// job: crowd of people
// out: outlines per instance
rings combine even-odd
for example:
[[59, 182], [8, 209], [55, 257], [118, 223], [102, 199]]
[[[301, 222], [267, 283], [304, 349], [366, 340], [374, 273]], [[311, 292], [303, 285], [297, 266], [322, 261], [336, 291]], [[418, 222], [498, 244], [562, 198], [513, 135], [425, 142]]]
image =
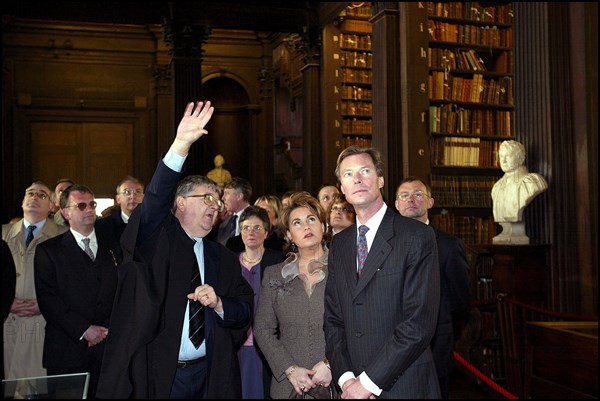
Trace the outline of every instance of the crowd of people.
[[[383, 199], [383, 163], [377, 149], [351, 146], [340, 153], [335, 172], [339, 185], [324, 184], [315, 195], [299, 190], [281, 195], [259, 195], [254, 202], [250, 180], [229, 176], [222, 183], [203, 175], [182, 175], [189, 149], [204, 136], [214, 110], [209, 101], [188, 103], [173, 142], [147, 185], [128, 175], [116, 187], [115, 206], [98, 216], [93, 189], [68, 179], [58, 180], [53, 191], [42, 182], [34, 182], [24, 191], [22, 220], [3, 225], [3, 287], [4, 339], [4, 378], [13, 379], [90, 372], [89, 398], [241, 398], [245, 399], [290, 398], [448, 398], [455, 323], [464, 318], [469, 302], [468, 269], [463, 242], [431, 226], [427, 213], [435, 202], [429, 186], [418, 177], [408, 177], [398, 185], [393, 211]], [[70, 389], [57, 384], [37, 391], [64, 397]], [[15, 399], [26, 390], [16, 387]], [[222, 157], [215, 159], [215, 166], [222, 167]]]

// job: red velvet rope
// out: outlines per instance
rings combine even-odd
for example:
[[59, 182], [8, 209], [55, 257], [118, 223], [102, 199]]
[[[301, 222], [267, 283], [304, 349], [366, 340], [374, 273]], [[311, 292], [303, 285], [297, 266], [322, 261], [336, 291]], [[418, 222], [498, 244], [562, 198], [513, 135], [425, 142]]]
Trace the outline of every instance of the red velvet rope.
[[505, 397], [505, 398], [515, 400], [519, 398], [517, 397], [499, 385], [491, 379], [486, 376], [480, 371], [464, 359], [461, 355], [454, 351], [453, 354], [455, 359], [468, 370], [476, 376], [493, 389]]
[[598, 321], [598, 316], [588, 315], [582, 315], [570, 313], [566, 313], [554, 311], [531, 305], [525, 304], [510, 298], [507, 298], [505, 294], [498, 294], [498, 302], [506, 302], [514, 304], [524, 308], [542, 313], [550, 316], [573, 320]]

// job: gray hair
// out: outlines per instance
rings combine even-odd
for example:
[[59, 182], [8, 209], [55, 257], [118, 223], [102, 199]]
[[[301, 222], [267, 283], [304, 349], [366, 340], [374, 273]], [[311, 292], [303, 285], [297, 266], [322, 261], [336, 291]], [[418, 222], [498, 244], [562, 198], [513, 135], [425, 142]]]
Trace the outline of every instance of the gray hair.
[[176, 201], [177, 197], [181, 196], [185, 197], [191, 193], [199, 186], [203, 185], [208, 187], [213, 190], [217, 193], [219, 198], [221, 197], [221, 188], [217, 183], [210, 179], [205, 176], [197, 175], [189, 175], [181, 180], [178, 184], [175, 196], [173, 202], [173, 206], [172, 211], [175, 212], [176, 208]]

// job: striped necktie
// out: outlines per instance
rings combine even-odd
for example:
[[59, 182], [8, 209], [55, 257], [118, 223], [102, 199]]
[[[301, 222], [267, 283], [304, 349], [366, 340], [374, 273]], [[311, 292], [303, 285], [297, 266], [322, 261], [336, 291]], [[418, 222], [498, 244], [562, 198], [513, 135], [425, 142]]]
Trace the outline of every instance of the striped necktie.
[[[198, 301], [189, 300], [189, 338], [197, 350], [205, 339], [204, 322], [205, 324], [205, 313], [204, 306]], [[191, 286], [190, 292], [194, 292], [197, 287], [202, 285], [198, 264], [194, 262], [193, 267]]]
[[91, 259], [93, 261], [95, 260], [95, 256], [89, 244], [90, 244], [90, 238], [83, 238], [82, 241], [84, 245], [84, 250], [86, 253]]

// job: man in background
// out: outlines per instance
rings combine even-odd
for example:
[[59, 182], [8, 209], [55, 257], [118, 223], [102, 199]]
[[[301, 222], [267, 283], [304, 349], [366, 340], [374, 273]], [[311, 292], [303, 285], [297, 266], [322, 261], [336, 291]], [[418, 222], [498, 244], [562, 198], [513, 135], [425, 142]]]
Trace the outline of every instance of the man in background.
[[52, 218], [57, 225], [64, 226], [68, 224], [65, 220], [60, 210], [60, 196], [64, 190], [75, 183], [74, 181], [68, 178], [62, 178], [57, 181], [55, 185], [54, 190], [51, 195], [52, 210], [49, 216]]
[[122, 234], [126, 227], [132, 212], [144, 199], [144, 185], [136, 178], [131, 176], [127, 176], [117, 185], [116, 192], [116, 202], [114, 210], [108, 216], [97, 219], [95, 230], [115, 242], [111, 248], [118, 249], [119, 258], [122, 258], [119, 242]]
[[250, 203], [250, 199], [252, 195], [252, 187], [249, 181], [240, 177], [234, 177], [232, 180], [226, 183], [223, 191], [222, 200], [225, 205], [225, 209], [230, 213], [229, 217], [220, 224], [218, 229], [217, 240], [221, 244], [226, 246], [228, 240], [233, 237], [240, 235], [239, 218], [241, 214]]
[[[56, 375], [89, 372], [90, 378], [88, 394], [90, 398], [95, 398], [104, 348], [104, 341], [108, 333], [108, 328], [117, 282], [117, 249], [110, 249], [111, 239], [95, 232], [96, 212], [96, 204], [93, 192], [86, 185], [74, 184], [63, 191], [60, 200], [61, 212], [69, 225], [69, 230], [39, 245], [35, 257], [35, 285], [39, 303], [39, 308], [46, 321], [43, 359], [43, 363], [49, 375]], [[65, 394], [58, 392], [66, 390], [58, 383], [55, 389], [57, 398]]]
[[468, 265], [464, 245], [460, 239], [442, 231], [431, 225], [428, 216], [428, 210], [432, 208], [434, 203], [430, 187], [417, 177], [407, 177], [401, 182], [396, 191], [395, 206], [402, 216], [408, 217], [422, 222], [431, 226], [435, 232], [438, 248], [440, 275], [440, 306], [435, 335], [431, 344], [440, 386], [441, 395], [443, 399], [449, 398], [450, 375], [454, 366], [454, 329], [459, 326], [462, 321], [466, 320], [470, 299]]
[[56, 225], [53, 220], [48, 218], [51, 208], [51, 191], [43, 182], [35, 181], [25, 191], [22, 203], [23, 218], [13, 224], [3, 224], [2, 229], [2, 238], [7, 242], [13, 257], [17, 274], [14, 300], [10, 308], [10, 312], [4, 323], [4, 366], [6, 379], [13, 379], [29, 377], [46, 376], [47, 372], [42, 363], [43, 347], [45, 334], [44, 329], [46, 322], [40, 311], [34, 283], [34, 258], [37, 246], [45, 241], [66, 231], [69, 227]]

